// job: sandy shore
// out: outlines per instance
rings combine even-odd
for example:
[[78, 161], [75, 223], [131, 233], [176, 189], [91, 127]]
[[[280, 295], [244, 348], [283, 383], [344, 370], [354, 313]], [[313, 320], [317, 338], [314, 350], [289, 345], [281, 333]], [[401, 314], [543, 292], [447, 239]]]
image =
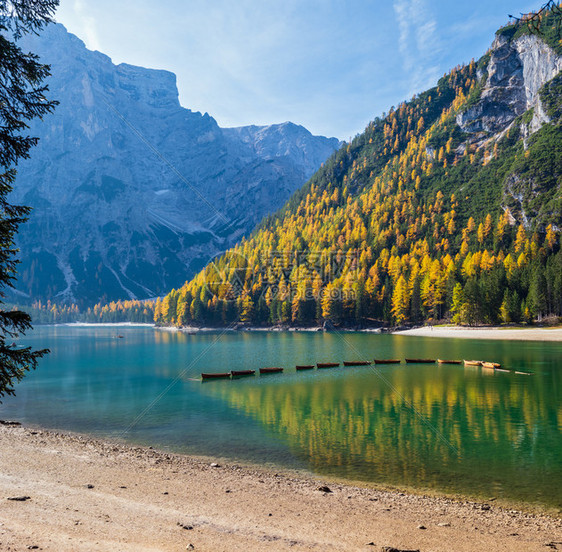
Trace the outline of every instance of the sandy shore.
[[[562, 520], [478, 503], [376, 490], [330, 483], [301, 475], [279, 474], [226, 463], [214, 466], [207, 460], [99, 441], [84, 436], [61, 434], [19, 427], [0, 426], [0, 551], [16, 551], [34, 549], [49, 551], [174, 551], [193, 550], [210, 552], [303, 550], [336, 551], [384, 550], [385, 546], [401, 549], [437, 552], [488, 551], [524, 552], [562, 549]], [[331, 494], [318, 489], [323, 485], [330, 485]], [[8, 500], [19, 497], [30, 497], [25, 500]]]
[[506, 340], [554, 341], [562, 341], [562, 328], [504, 328], [492, 327], [488, 328], [476, 327], [438, 326], [436, 327], [426, 326], [418, 328], [395, 332], [396, 335], [404, 335], [428, 337], [445, 337], [479, 339]]

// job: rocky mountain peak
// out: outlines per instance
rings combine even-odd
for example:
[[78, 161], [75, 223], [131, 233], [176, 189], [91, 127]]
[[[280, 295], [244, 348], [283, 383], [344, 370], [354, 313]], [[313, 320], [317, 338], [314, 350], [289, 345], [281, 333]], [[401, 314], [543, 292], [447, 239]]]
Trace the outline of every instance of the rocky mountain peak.
[[84, 43], [60, 25], [49, 25], [41, 35], [25, 37], [24, 47], [40, 55], [42, 61], [51, 65], [50, 96], [61, 103], [53, 114], [32, 123], [30, 134], [41, 138], [30, 159], [21, 163], [12, 200], [35, 208], [29, 222], [21, 227], [18, 243], [21, 251], [18, 291], [26, 297], [88, 303], [123, 298], [144, 298], [162, 294], [185, 281], [208, 260], [251, 231], [263, 217], [279, 208], [339, 146], [338, 139], [314, 136], [304, 128], [291, 123], [223, 130], [211, 116], [181, 107], [174, 73], [123, 64], [115, 65], [107, 55], [86, 49]]

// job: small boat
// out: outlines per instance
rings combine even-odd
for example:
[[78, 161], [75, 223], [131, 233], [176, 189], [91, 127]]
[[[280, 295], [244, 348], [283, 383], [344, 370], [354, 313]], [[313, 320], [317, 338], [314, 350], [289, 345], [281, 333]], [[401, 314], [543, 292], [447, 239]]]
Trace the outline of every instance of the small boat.
[[407, 358], [405, 359], [406, 363], [434, 363], [437, 361], [434, 359], [411, 359]]
[[203, 380], [216, 379], [223, 379], [230, 378], [230, 373], [201, 373], [201, 376]]
[[501, 368], [497, 368], [494, 370], [501, 372], [505, 372], [509, 373], [510, 371], [511, 370]]
[[482, 367], [488, 369], [496, 369], [501, 367], [501, 364], [492, 362], [482, 362]]
[[296, 365], [296, 369], [297, 371], [306, 370], [310, 370], [314, 369], [315, 366], [313, 365]]
[[436, 361], [440, 364], [451, 364], [458, 365], [462, 364], [462, 361], [460, 360], [445, 360], [439, 359]]
[[260, 368], [259, 372], [261, 373], [259, 374], [270, 374], [283, 372], [283, 368], [279, 367], [266, 367], [264, 368]]
[[374, 363], [377, 364], [397, 364], [401, 363], [401, 360], [399, 359], [374, 359]]
[[255, 375], [255, 370], [233, 370], [232, 369], [231, 374], [233, 377], [246, 376]]
[[371, 364], [371, 362], [367, 361], [344, 361], [343, 364], [348, 367], [355, 366], [367, 366]]
[[482, 365], [482, 361], [472, 360], [464, 360], [464, 366], [480, 366]]
[[532, 373], [530, 372], [516, 371], [513, 373], [520, 375], [532, 375]]
[[317, 368], [321, 369], [324, 368], [329, 368], [338, 367], [341, 365], [338, 363], [317, 363]]

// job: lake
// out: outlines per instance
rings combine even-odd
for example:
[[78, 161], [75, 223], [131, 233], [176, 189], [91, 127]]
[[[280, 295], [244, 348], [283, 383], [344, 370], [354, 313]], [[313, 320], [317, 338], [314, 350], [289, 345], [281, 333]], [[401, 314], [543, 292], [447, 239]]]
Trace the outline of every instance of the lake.
[[[16, 387], [17, 397], [6, 397], [0, 408], [0, 417], [52, 429], [71, 430], [180, 452], [303, 470], [341, 479], [410, 488], [529, 503], [555, 510], [562, 510], [562, 343], [445, 339], [359, 333], [213, 332], [190, 335], [144, 327], [97, 327], [53, 326], [36, 328], [18, 343], [51, 348], [51, 354]], [[531, 376], [453, 365], [383, 365], [295, 372], [295, 364], [368, 359], [379, 358], [475, 358], [495, 361], [510, 369], [533, 372]], [[200, 382], [200, 373], [252, 368], [283, 365], [285, 373], [221, 381]]]

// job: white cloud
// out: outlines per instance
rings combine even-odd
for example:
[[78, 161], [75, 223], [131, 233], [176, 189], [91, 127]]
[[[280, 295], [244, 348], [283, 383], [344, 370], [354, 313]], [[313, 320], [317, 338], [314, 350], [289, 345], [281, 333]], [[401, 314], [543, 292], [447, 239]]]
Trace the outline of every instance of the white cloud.
[[399, 29], [399, 50], [402, 56], [404, 70], [408, 75], [410, 86], [410, 94], [418, 92], [434, 84], [439, 75], [436, 60], [440, 50], [439, 39], [437, 33], [437, 23], [430, 10], [425, 0], [394, 0], [393, 6]]
[[410, 37], [410, 21], [408, 14], [409, 0], [395, 0], [393, 6], [397, 18], [399, 29], [399, 49], [404, 59], [404, 68], [409, 69], [413, 62], [409, 49]]
[[93, 16], [87, 15], [86, 8], [83, 0], [75, 0], [74, 3], [73, 8], [77, 18], [81, 24], [83, 33], [81, 37], [84, 41], [89, 49], [94, 50], [100, 50], [101, 48], [97, 30], [96, 22]]

